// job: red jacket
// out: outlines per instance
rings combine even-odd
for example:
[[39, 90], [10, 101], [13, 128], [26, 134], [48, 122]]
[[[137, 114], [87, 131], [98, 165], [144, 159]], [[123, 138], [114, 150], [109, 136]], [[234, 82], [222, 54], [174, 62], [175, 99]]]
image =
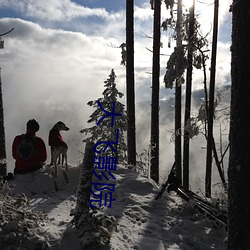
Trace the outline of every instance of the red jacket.
[[53, 129], [50, 130], [49, 135], [49, 146], [53, 147], [57, 147], [62, 146], [66, 148], [68, 148], [67, 144], [66, 143], [60, 134], [59, 130], [53, 128]]
[[35, 137], [35, 147], [36, 149], [34, 154], [30, 160], [25, 160], [21, 159], [17, 151], [20, 144], [22, 140], [22, 137], [23, 135], [20, 135], [16, 136], [13, 142], [12, 147], [12, 155], [15, 160], [16, 160], [15, 165], [16, 169], [22, 170], [26, 170], [38, 167], [39, 165], [40, 167], [42, 163], [46, 161], [47, 157], [46, 147], [44, 141], [39, 137], [35, 136], [35, 132], [31, 131], [28, 131], [25, 135]]

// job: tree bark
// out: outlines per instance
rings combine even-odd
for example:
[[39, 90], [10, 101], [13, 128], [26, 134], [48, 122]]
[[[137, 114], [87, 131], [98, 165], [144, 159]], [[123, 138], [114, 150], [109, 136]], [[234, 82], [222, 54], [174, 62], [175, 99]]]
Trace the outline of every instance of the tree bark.
[[211, 197], [211, 185], [212, 165], [212, 161], [213, 139], [213, 129], [214, 107], [214, 97], [215, 87], [216, 65], [217, 48], [218, 26], [218, 18], [219, 4], [219, 0], [215, 0], [214, 3], [214, 18], [213, 29], [212, 48], [211, 59], [210, 80], [209, 97], [208, 118], [208, 125], [207, 146], [206, 167], [205, 188], [205, 193], [207, 197]]
[[[176, 170], [176, 174], [181, 183], [182, 183], [182, 166], [181, 137], [181, 115], [182, 117], [181, 110], [181, 103], [182, 87], [178, 80], [176, 80], [175, 95], [175, 154]], [[177, 35], [177, 47], [181, 46], [182, 44], [182, 37], [181, 33], [182, 23], [182, 0], [178, 0], [177, 15], [176, 31]]]
[[[193, 3], [189, 10], [190, 13], [189, 18], [189, 29], [188, 33], [189, 39], [189, 45], [187, 58], [188, 62], [187, 72], [186, 79], [186, 91], [185, 110], [185, 127], [189, 126], [190, 121], [191, 101], [192, 86], [193, 58], [193, 46], [194, 24], [195, 20], [194, 18], [195, 0], [193, 0]], [[183, 185], [188, 191], [189, 187], [189, 146], [190, 138], [188, 130], [185, 129], [184, 132], [183, 153]]]
[[81, 221], [83, 221], [85, 216], [86, 217], [87, 217], [89, 213], [90, 191], [91, 186], [90, 183], [92, 179], [93, 173], [92, 171], [94, 166], [93, 160], [95, 155], [94, 149], [94, 145], [96, 145], [92, 142], [87, 142], [86, 145], [85, 149], [85, 153], [82, 166], [80, 173], [79, 182], [76, 194], [77, 196], [76, 208], [75, 209], [74, 216], [75, 226], [77, 227], [81, 226]]
[[214, 138], [213, 139], [212, 149], [215, 161], [220, 177], [225, 191], [227, 192], [227, 185], [225, 177], [222, 169], [221, 164], [219, 160], [215, 143]]
[[157, 183], [159, 183], [159, 93], [160, 61], [160, 31], [161, 9], [161, 0], [155, 0], [154, 5], [154, 25], [153, 48], [153, 58], [152, 81], [152, 92], [151, 115], [151, 162], [150, 175], [153, 180]]
[[234, 0], [232, 6], [232, 43], [231, 50], [232, 54], [231, 67], [232, 86], [231, 95], [230, 137], [230, 151], [228, 175], [229, 181], [228, 214], [228, 250], [246, 250], [250, 249], [250, 175], [250, 118], [250, 109], [249, 100], [250, 86], [249, 82], [250, 76], [250, 65], [249, 61], [250, 55], [250, 34], [249, 30], [250, 24], [250, 17], [249, 13], [250, 9], [250, 0]]
[[5, 177], [7, 173], [7, 167], [6, 152], [5, 135], [4, 118], [3, 102], [2, 95], [2, 88], [1, 73], [1, 69], [0, 72], [0, 176]]
[[126, 65], [126, 83], [127, 115], [127, 139], [128, 159], [128, 164], [136, 165], [136, 136], [135, 113], [135, 103], [134, 80], [134, 0], [127, 0], [126, 3], [126, 48], [127, 52]]

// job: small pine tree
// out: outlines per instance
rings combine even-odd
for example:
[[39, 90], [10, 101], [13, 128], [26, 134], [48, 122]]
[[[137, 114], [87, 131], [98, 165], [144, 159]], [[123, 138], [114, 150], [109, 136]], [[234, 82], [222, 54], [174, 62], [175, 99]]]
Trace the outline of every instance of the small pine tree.
[[[97, 143], [103, 141], [116, 141], [117, 129], [119, 130], [118, 144], [111, 145], [115, 148], [116, 152], [114, 153], [112, 149], [108, 147], [104, 154], [117, 157], [117, 162], [120, 162], [125, 160], [125, 155], [127, 148], [124, 138], [124, 133], [127, 129], [127, 114], [125, 110], [125, 105], [118, 101], [118, 98], [121, 98], [125, 95], [117, 90], [115, 80], [116, 76], [114, 70], [112, 69], [108, 79], [104, 83], [105, 90], [102, 92], [103, 97], [93, 101], [89, 101], [87, 104], [92, 107], [96, 109], [90, 116], [90, 119], [86, 122], [91, 123], [95, 122], [95, 125], [89, 128], [85, 128], [80, 131], [86, 135], [90, 134], [90, 136], [84, 139], [83, 142], [92, 142]], [[122, 114], [119, 116], [113, 116], [113, 127], [111, 127], [112, 123], [112, 116], [108, 116], [103, 119], [97, 126], [97, 124], [103, 116], [108, 115], [100, 108], [99, 103], [105, 111], [112, 112], [113, 106], [114, 101], [115, 105], [114, 113]], [[101, 144], [102, 148], [97, 150], [102, 151], [107, 144]]]

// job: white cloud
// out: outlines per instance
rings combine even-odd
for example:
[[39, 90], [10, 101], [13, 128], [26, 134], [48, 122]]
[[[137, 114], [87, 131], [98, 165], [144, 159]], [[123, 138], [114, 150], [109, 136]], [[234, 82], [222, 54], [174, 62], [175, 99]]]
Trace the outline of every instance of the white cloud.
[[74, 18], [83, 17], [87, 17], [94, 16], [106, 18], [110, 16], [105, 9], [99, 8], [92, 9], [77, 4], [69, 0], [49, 0], [45, 1], [29, 0], [24, 1], [10, 0], [4, 0], [0, 5], [1, 8], [8, 8], [20, 13], [21, 13], [25, 16], [30, 17], [37, 19], [42, 19], [48, 21], [69, 21]]
[[18, 91], [19, 95], [15, 99], [16, 102], [21, 102], [26, 99], [27, 93], [31, 94], [28, 99], [36, 102], [37, 100], [44, 101], [54, 100], [54, 102], [63, 102], [68, 105], [81, 100], [86, 103], [87, 101], [100, 96], [102, 92], [103, 82], [108, 76], [112, 68], [117, 68], [123, 71], [124, 69], [120, 64], [120, 51], [108, 46], [108, 41], [101, 37], [88, 37], [81, 33], [70, 32], [59, 30], [44, 29], [33, 23], [27, 22], [17, 19], [2, 19], [2, 23], [7, 22], [11, 27], [15, 26], [15, 31], [5, 39], [5, 48], [2, 52], [3, 64], [2, 62], [3, 75], [8, 77], [8, 85], [6, 85], [6, 94], [13, 98], [13, 89]]
[[[206, 4], [203, 0], [203, 2], [196, 1], [196, 8], [195, 6], [196, 13], [198, 16], [198, 20], [200, 23], [203, 31], [203, 35], [205, 35], [210, 32], [211, 35], [212, 33], [213, 26], [214, 10], [214, 1], [207, 1]], [[218, 15], [219, 27], [221, 26], [221, 25], [228, 16], [230, 15], [229, 10], [230, 5], [232, 1], [230, 0], [222, 0], [224, 1], [219, 1], [219, 17]]]
[[144, 4], [142, 7], [136, 6], [134, 8], [134, 18], [142, 21], [149, 20], [153, 19], [152, 18], [153, 10], [151, 10], [149, 3], [148, 4]]
[[[8, 18], [0, 19], [1, 30], [6, 31], [14, 26], [14, 31], [5, 37], [5, 49], [0, 51], [3, 87], [3, 96], [5, 108], [5, 119], [7, 139], [8, 156], [10, 160], [10, 149], [13, 137], [19, 132], [24, 132], [26, 121], [32, 117], [37, 118], [41, 125], [40, 135], [46, 140], [48, 129], [58, 120], [64, 120], [71, 129], [69, 134], [64, 133], [66, 138], [74, 140], [74, 147], [78, 142], [81, 148], [82, 135], [77, 132], [84, 127], [87, 119], [93, 111], [86, 105], [87, 101], [100, 97], [103, 90], [103, 83], [107, 78], [112, 68], [114, 68], [117, 76], [117, 84], [120, 91], [125, 93], [125, 67], [120, 65], [121, 58], [120, 49], [111, 48], [111, 43], [118, 46], [125, 41], [125, 12], [106, 13], [105, 9], [88, 9], [77, 5], [67, 0], [61, 1], [49, 1], [51, 4], [44, 4], [45, 1], [26, 1], [2, 0], [0, 4], [0, 8], [7, 7], [20, 12], [25, 17], [33, 17], [33, 22], [20, 19]], [[148, 4], [135, 7], [135, 68], [136, 101], [144, 100], [151, 101], [151, 89], [152, 53], [145, 48], [152, 49], [152, 39], [145, 38], [145, 34], [151, 36], [152, 28], [153, 12]], [[219, 74], [223, 79], [227, 79], [228, 71], [223, 63], [229, 64], [228, 48], [223, 42], [217, 47], [223, 51], [219, 53]], [[203, 88], [202, 73], [195, 73], [194, 78], [196, 80], [194, 89]], [[161, 72], [163, 76], [168, 57], [161, 57]], [[160, 50], [164, 54], [169, 54], [166, 44], [167, 40], [163, 32], [162, 37], [165, 46]], [[98, 22], [87, 19], [84, 23], [79, 17], [101, 17]], [[162, 95], [168, 92], [162, 87]]]
[[[3, 28], [10, 27], [14, 27], [14, 31], [5, 37], [5, 48], [1, 51], [1, 61], [3, 88], [3, 97], [5, 108], [5, 119], [8, 149], [8, 154], [10, 159], [10, 148], [13, 137], [20, 129], [25, 128], [25, 124], [27, 120], [33, 117], [37, 118], [41, 124], [41, 133], [46, 141], [47, 133], [46, 129], [53, 125], [56, 121], [61, 120], [67, 121], [70, 127], [74, 127], [76, 131], [72, 131], [80, 145], [83, 137], [78, 133], [85, 125], [87, 119], [93, 111], [88, 109], [86, 103], [91, 100], [101, 97], [103, 89], [103, 83], [108, 77], [112, 68], [114, 68], [117, 75], [117, 84], [120, 90], [124, 92], [124, 67], [120, 66], [120, 51], [109, 46], [107, 39], [100, 37], [89, 37], [81, 33], [49, 29], [45, 29], [36, 24], [18, 19], [3, 18], [0, 23]], [[69, 110], [68, 114], [58, 111], [58, 109]], [[69, 112], [73, 112], [71, 116]]]

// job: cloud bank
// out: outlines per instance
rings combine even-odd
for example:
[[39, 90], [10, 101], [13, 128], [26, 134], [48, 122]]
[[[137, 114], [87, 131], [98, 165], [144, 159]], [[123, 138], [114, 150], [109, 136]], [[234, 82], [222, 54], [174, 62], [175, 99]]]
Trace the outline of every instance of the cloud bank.
[[[71, 149], [72, 162], [79, 158], [78, 150], [83, 152], [82, 136], [78, 131], [87, 126], [86, 122], [93, 110], [86, 105], [87, 101], [99, 98], [103, 90], [103, 82], [107, 79], [111, 69], [114, 69], [117, 76], [117, 88], [125, 94], [126, 90], [125, 67], [120, 65], [121, 57], [121, 50], [117, 47], [125, 41], [125, 10], [120, 10], [109, 12], [103, 8], [89, 8], [68, 0], [59, 1], [54, 0], [47, 3], [29, 0], [25, 1], [5, 0], [0, 2], [0, 9], [12, 9], [14, 17], [1, 17], [0, 22], [0, 32], [8, 30], [14, 27], [14, 31], [5, 37], [5, 48], [0, 51], [1, 56], [2, 80], [8, 160], [9, 170], [13, 169], [13, 162], [10, 151], [13, 138], [16, 134], [25, 132], [25, 125], [28, 119], [33, 118], [38, 119], [42, 129], [37, 133], [47, 141], [48, 131], [58, 120], [62, 120], [70, 127], [70, 131], [63, 134]], [[135, 67], [136, 103], [147, 102], [146, 106], [136, 106], [137, 138], [141, 145], [137, 145], [139, 150], [146, 148], [149, 143], [150, 133], [150, 111], [151, 89], [152, 54], [149, 50], [152, 49], [152, 28], [153, 12], [150, 8], [148, 1], [140, 1], [140, 5], [135, 6]], [[230, 41], [221, 40], [218, 46], [218, 66], [217, 71], [218, 87], [230, 83]], [[161, 129], [161, 161], [163, 172], [167, 171], [166, 167], [172, 165], [173, 155], [173, 144], [169, 143], [170, 137], [168, 130], [172, 130], [174, 125], [166, 123]], [[174, 95], [174, 90], [168, 90], [164, 88], [163, 78], [168, 57], [161, 56], [161, 80], [160, 99], [166, 99]], [[194, 71], [194, 90], [203, 89], [203, 84], [202, 72]], [[200, 17], [211, 30], [211, 17], [205, 9], [200, 11]], [[168, 49], [166, 35], [163, 31], [162, 36], [163, 47], [160, 52], [168, 56], [174, 47]], [[221, 28], [226, 29], [225, 21], [230, 19], [229, 13], [224, 11], [220, 19]], [[142, 127], [148, 133], [141, 136]], [[167, 15], [167, 11], [163, 10], [162, 19]], [[121, 100], [125, 103], [126, 97]]]

